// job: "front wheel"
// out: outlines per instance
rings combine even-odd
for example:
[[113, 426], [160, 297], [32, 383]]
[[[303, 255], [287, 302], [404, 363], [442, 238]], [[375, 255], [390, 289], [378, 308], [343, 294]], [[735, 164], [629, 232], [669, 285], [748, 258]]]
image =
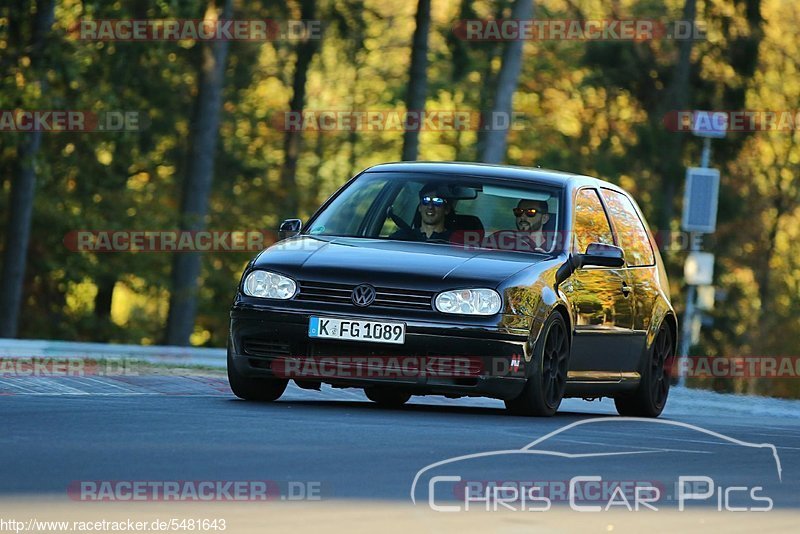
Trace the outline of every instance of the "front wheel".
[[364, 388], [365, 396], [370, 400], [381, 406], [392, 408], [397, 408], [405, 404], [410, 399], [411, 395], [395, 389], [376, 387], [368, 387]]
[[248, 377], [241, 374], [235, 367], [233, 360], [230, 342], [227, 351], [227, 371], [230, 388], [235, 395], [240, 398], [245, 400], [263, 402], [269, 402], [277, 400], [284, 392], [288, 384], [288, 380], [275, 378]]
[[618, 412], [621, 416], [657, 417], [662, 413], [668, 397], [670, 384], [670, 369], [674, 359], [674, 343], [670, 329], [666, 325], [662, 324], [654, 341], [649, 360], [643, 371], [640, 383], [636, 390], [629, 394], [620, 395], [615, 398], [615, 405]]
[[535, 349], [532, 362], [533, 369], [522, 392], [517, 398], [505, 401], [506, 408], [512, 413], [520, 415], [537, 416], [551, 416], [555, 414], [562, 400], [565, 391], [570, 351], [570, 343], [569, 334], [565, 321], [560, 313], [554, 312], [547, 320], [542, 329], [542, 333]]

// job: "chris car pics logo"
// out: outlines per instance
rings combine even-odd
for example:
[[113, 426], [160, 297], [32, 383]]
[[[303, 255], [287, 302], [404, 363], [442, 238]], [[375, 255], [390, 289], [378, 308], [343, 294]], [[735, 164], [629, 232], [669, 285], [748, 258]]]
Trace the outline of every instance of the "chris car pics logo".
[[[773, 509], [772, 489], [782, 482], [782, 467], [776, 446], [770, 443], [751, 443], [694, 425], [677, 421], [643, 418], [601, 417], [574, 422], [533, 441], [518, 449], [493, 450], [453, 457], [432, 463], [419, 470], [412, 481], [410, 495], [413, 504], [425, 503], [436, 512], [458, 512], [478, 509], [488, 511], [547, 511], [557, 505], [566, 505], [573, 511], [584, 512], [661, 510], [671, 508], [682, 512], [694, 506], [701, 506], [719, 511], [765, 512]], [[642, 444], [633, 441], [616, 451], [613, 443], [602, 443], [602, 433], [588, 433], [592, 436], [569, 439], [570, 431], [589, 431], [598, 426], [633, 424], [659, 428], [636, 428], [633, 436], [642, 436]], [[752, 471], [739, 475], [731, 470], [725, 458], [732, 446], [753, 452], [753, 463], [762, 462], [765, 469], [754, 478]], [[676, 452], [674, 441], [678, 432], [688, 433], [687, 446], [696, 446], [698, 450], [680, 450], [675, 473], [664, 475], [665, 455]], [[687, 453], [701, 455], [703, 468], [687, 467], [698, 464], [685, 461]], [[619, 477], [619, 465], [629, 466], [629, 472], [644, 473], [642, 477]], [[659, 439], [660, 431], [672, 445], [662, 448], [653, 446], [653, 439]], [[544, 471], [564, 476], [557, 480], [538, 474]], [[548, 440], [569, 451], [543, 446]], [[614, 457], [626, 458], [625, 463], [604, 461]], [[653, 465], [658, 464], [657, 478], [650, 477]]]

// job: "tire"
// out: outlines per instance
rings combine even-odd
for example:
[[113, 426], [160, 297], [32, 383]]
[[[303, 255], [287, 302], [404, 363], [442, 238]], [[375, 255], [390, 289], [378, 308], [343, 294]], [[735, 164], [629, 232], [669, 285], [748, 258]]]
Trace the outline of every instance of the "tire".
[[364, 388], [364, 392], [368, 399], [383, 407], [392, 408], [398, 408], [405, 404], [410, 399], [411, 395], [395, 389], [378, 387], [369, 387]]
[[271, 402], [276, 400], [281, 397], [287, 386], [289, 380], [274, 378], [257, 378], [245, 376], [238, 372], [234, 365], [230, 343], [229, 342], [227, 353], [227, 371], [230, 388], [235, 395], [243, 400], [262, 402]]
[[505, 401], [506, 408], [513, 414], [530, 416], [549, 417], [556, 413], [565, 393], [570, 351], [570, 336], [565, 322], [560, 312], [554, 312], [548, 318], [543, 327], [541, 336], [534, 350], [530, 375], [521, 394], [514, 399]]
[[655, 418], [661, 414], [666, 404], [669, 392], [670, 382], [671, 366], [674, 361], [675, 351], [674, 342], [670, 330], [666, 325], [662, 324], [654, 341], [637, 389], [631, 393], [615, 397], [615, 406], [620, 416], [630, 416]]

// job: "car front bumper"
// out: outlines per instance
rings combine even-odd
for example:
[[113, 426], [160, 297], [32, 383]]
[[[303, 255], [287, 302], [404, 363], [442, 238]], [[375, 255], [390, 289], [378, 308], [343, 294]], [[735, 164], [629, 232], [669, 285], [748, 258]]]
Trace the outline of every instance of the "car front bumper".
[[[369, 315], [331, 309], [319, 311], [284, 309], [248, 304], [235, 304], [231, 310], [230, 347], [232, 360], [237, 372], [245, 376], [291, 378], [305, 386], [326, 383], [338, 387], [388, 386], [402, 389], [416, 395], [434, 394], [450, 396], [483, 396], [501, 399], [511, 399], [520, 395], [525, 383], [530, 323], [525, 318], [501, 316], [499, 324], [476, 321], [471, 323], [443, 322], [415, 314]], [[406, 336], [404, 345], [311, 339], [307, 336], [310, 316], [405, 322]]]

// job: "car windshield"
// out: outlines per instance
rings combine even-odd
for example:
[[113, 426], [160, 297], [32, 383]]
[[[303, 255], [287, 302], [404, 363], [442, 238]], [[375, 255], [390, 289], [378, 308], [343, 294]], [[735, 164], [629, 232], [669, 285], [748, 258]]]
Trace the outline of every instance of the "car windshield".
[[554, 253], [558, 248], [557, 231], [562, 226], [561, 188], [535, 182], [513, 182], [486, 178], [431, 175], [420, 173], [391, 173], [375, 172], [362, 174], [310, 222], [304, 233], [309, 235], [359, 237], [390, 240], [444, 243], [473, 248], [503, 249], [518, 252]]

